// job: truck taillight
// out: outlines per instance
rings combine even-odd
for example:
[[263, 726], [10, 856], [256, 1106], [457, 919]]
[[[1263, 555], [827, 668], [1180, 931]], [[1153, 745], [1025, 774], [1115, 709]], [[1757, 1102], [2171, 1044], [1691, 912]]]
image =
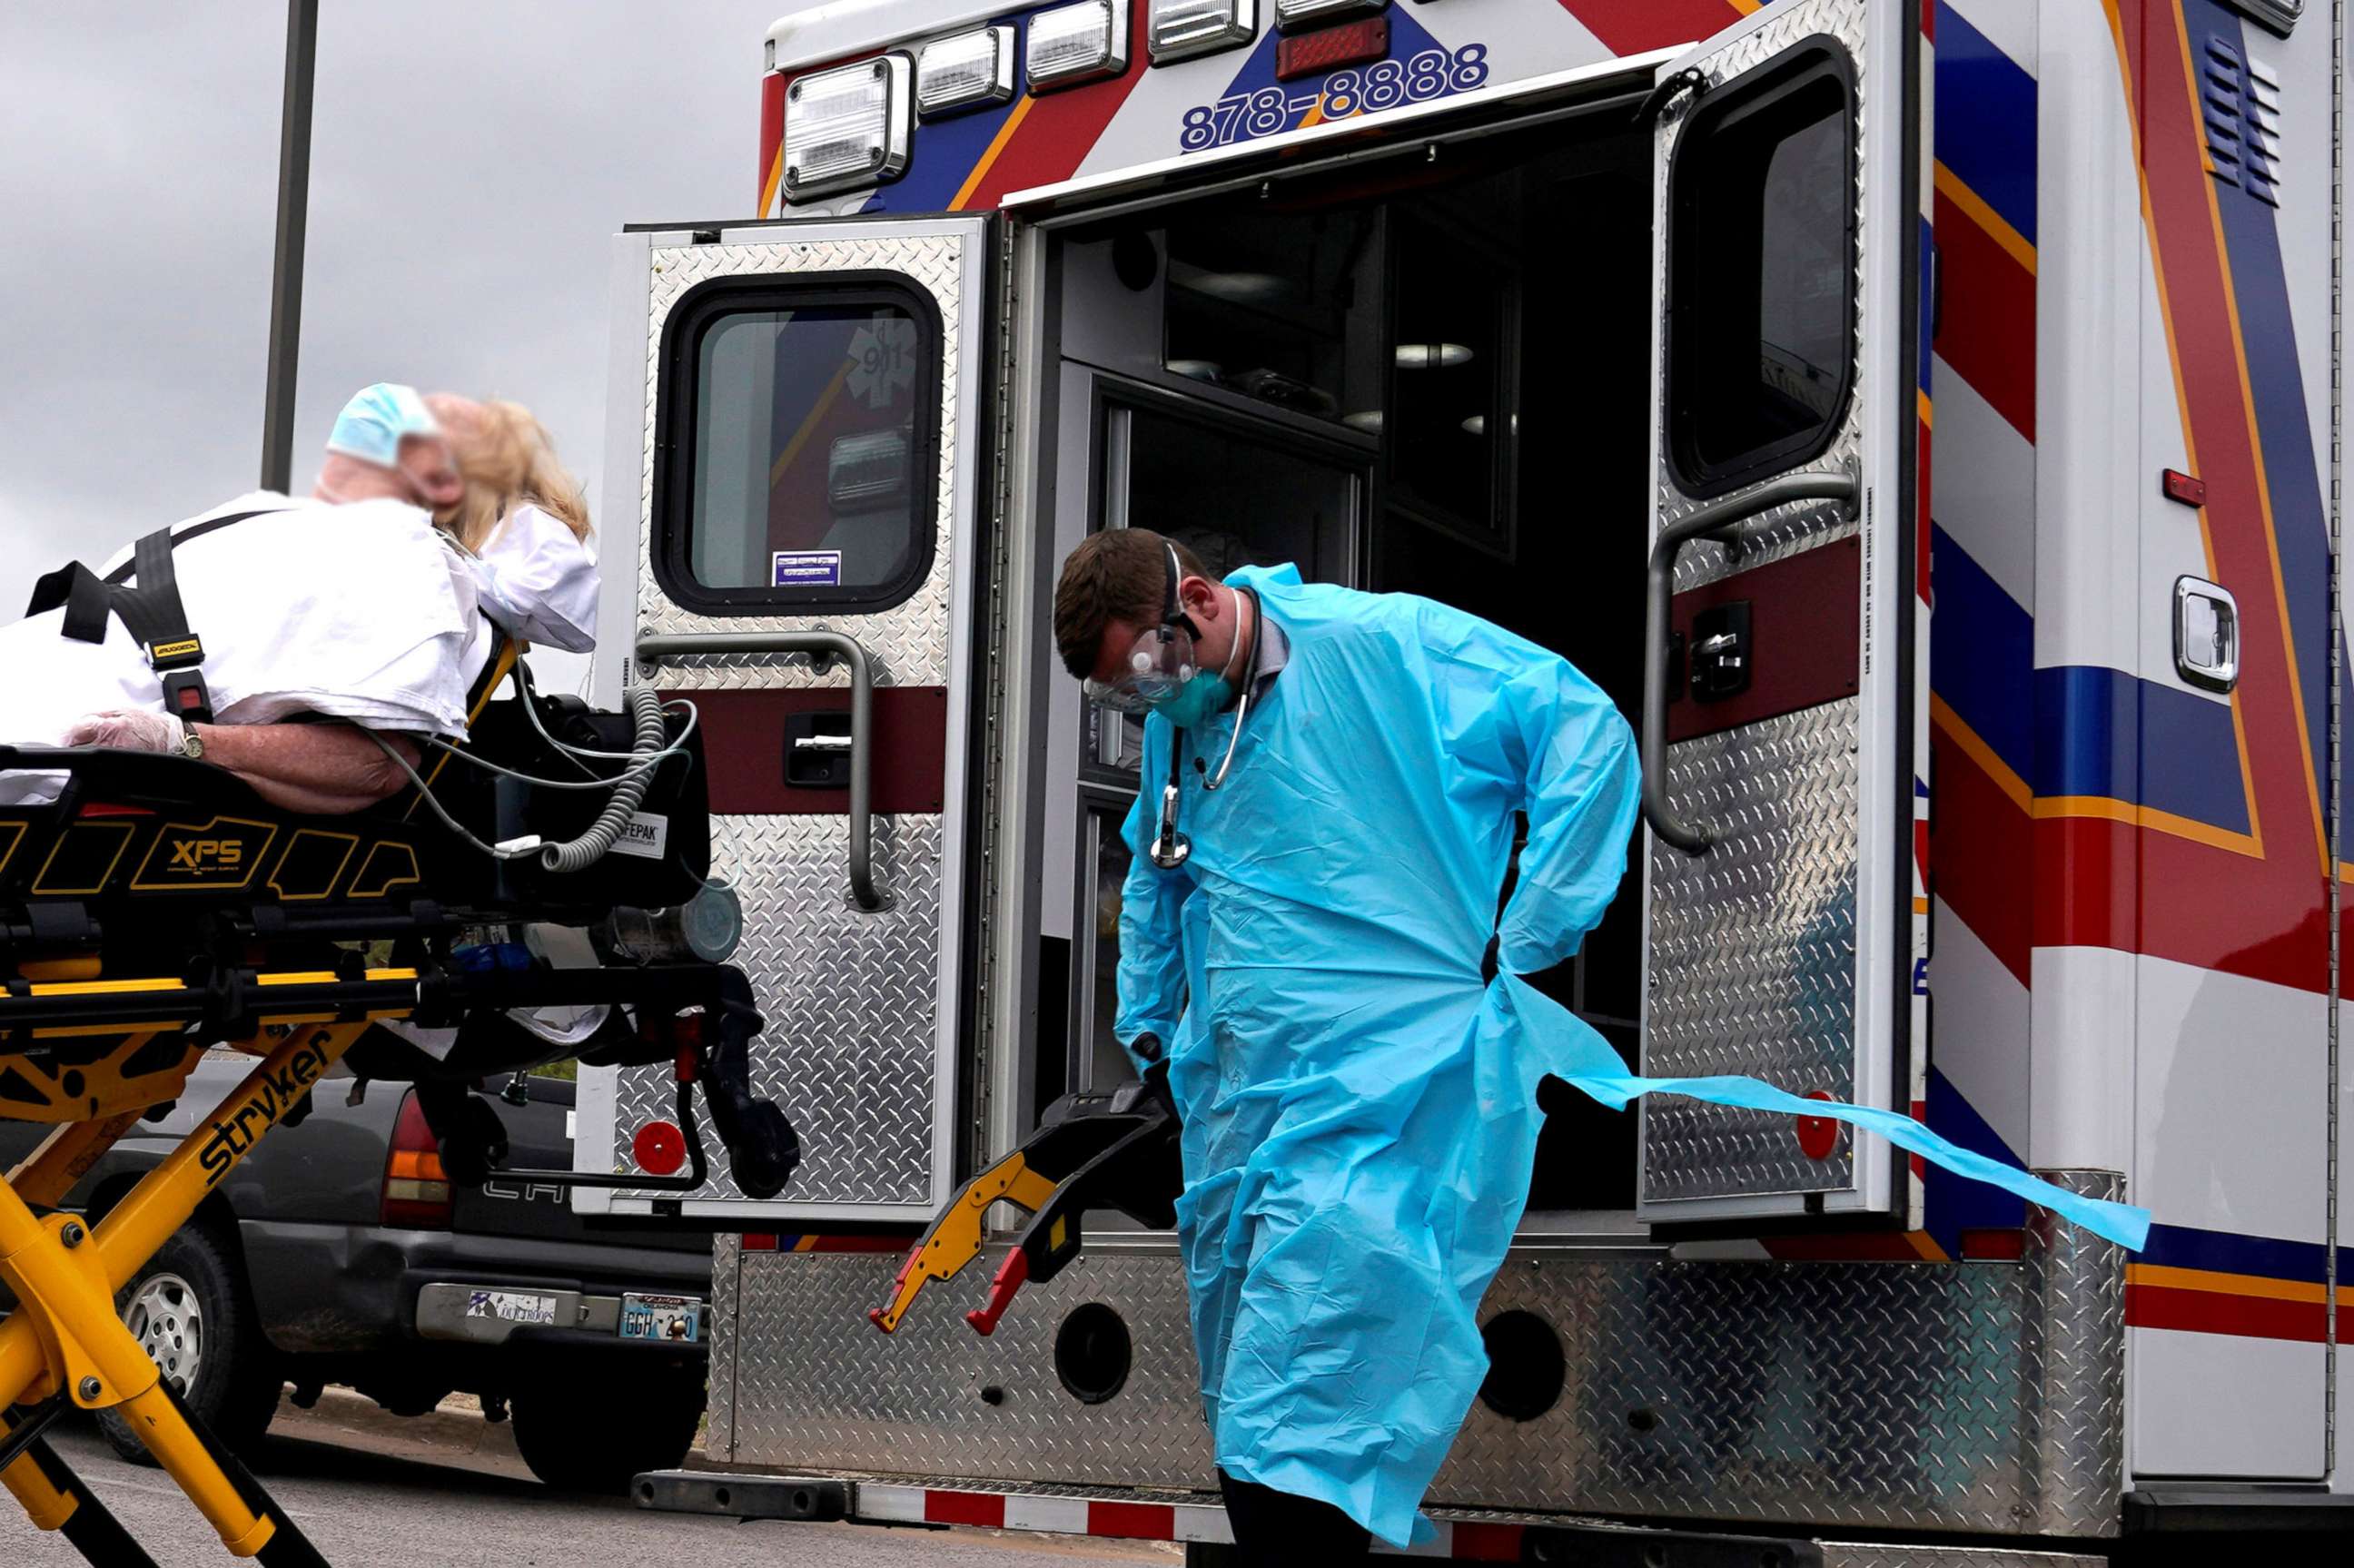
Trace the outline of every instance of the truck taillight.
[[382, 1182], [381, 1216], [384, 1224], [407, 1228], [447, 1228], [453, 1213], [451, 1187], [439, 1152], [438, 1144], [413, 1090], [406, 1092], [394, 1128]]

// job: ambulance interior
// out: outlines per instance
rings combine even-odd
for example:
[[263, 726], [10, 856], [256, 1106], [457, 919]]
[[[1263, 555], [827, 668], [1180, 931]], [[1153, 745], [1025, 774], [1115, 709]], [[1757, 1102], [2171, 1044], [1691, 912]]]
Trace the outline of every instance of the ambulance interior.
[[[1560, 652], [1637, 719], [1642, 672], [1652, 249], [1650, 137], [1617, 114], [1457, 144], [1363, 166], [1341, 166], [1070, 230], [1059, 251], [1060, 372], [1054, 559], [1095, 528], [1145, 526], [1184, 541], [1213, 571], [1292, 560], [1309, 578], [1431, 595]], [[1137, 789], [1135, 722], [1092, 710], [1057, 676], [1047, 839], [1063, 848], [1046, 872], [1039, 958], [1036, 1100], [1130, 1075], [1113, 1033], [1120, 885], [1129, 860], [1119, 829]], [[1550, 1080], [1529, 1224], [1561, 1233], [1625, 1233], [1636, 1201], [1636, 1121]], [[1640, 879], [1631, 867], [1619, 896], [1579, 955], [1537, 980], [1636, 1062], [1640, 969]]]

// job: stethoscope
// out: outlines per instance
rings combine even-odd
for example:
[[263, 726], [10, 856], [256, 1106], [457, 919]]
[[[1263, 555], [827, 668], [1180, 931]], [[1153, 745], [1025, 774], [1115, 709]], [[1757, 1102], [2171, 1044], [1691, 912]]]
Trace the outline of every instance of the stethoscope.
[[[1185, 863], [1191, 853], [1190, 837], [1177, 828], [1183, 755], [1182, 734], [1172, 727], [1170, 770], [1162, 795], [1158, 830], [1148, 853], [1152, 863], [1162, 871], [1174, 870]], [[1264, 610], [1257, 593], [1246, 588], [1240, 591], [1250, 595], [1253, 611], [1253, 626], [1244, 666], [1244, 681], [1230, 738], [1218, 769], [1204, 781], [1204, 791], [1214, 792], [1224, 785], [1233, 764], [1243, 724], [1250, 712]]]

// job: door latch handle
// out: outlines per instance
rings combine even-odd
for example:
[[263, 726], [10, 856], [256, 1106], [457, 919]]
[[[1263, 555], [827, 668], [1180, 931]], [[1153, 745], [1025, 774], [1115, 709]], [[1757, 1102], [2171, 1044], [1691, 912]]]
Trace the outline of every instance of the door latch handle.
[[1694, 617], [1693, 634], [1696, 640], [1690, 663], [1690, 694], [1696, 703], [1720, 702], [1746, 690], [1750, 684], [1751, 604], [1745, 600], [1711, 607]]

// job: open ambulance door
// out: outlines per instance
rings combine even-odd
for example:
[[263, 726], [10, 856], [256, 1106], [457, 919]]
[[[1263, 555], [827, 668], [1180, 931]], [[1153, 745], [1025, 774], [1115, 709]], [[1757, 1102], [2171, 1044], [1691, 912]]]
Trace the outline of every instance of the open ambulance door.
[[[1926, 899], [1916, 841], [1925, 845], [1926, 614], [1919, 495], [1922, 235], [1918, 5], [1848, 0], [1780, 0], [1662, 68], [1657, 92], [1652, 492], [1643, 754], [1648, 864], [1644, 1073], [1654, 1075], [1750, 1075], [1799, 1095], [1909, 1110], [1926, 1054]], [[1907, 1165], [1883, 1140], [1833, 1122], [1727, 1108], [1663, 1095], [1643, 1106], [1639, 1215], [1651, 1223], [1716, 1226], [1917, 1219]]]
[[[696, 705], [709, 770], [714, 871], [740, 898], [745, 929], [733, 960], [748, 974], [766, 1023], [754, 1046], [753, 1087], [782, 1108], [800, 1134], [802, 1163], [779, 1198], [754, 1202], [733, 1186], [709, 1125], [712, 1180], [695, 1193], [580, 1192], [583, 1212], [673, 1215], [765, 1232], [812, 1222], [927, 1220], [949, 1196], [958, 1114], [974, 641], [968, 633], [981, 577], [990, 217], [832, 217], [624, 233], [617, 246], [600, 659], [601, 691], [625, 674]], [[598, 1172], [667, 1174], [682, 1163], [670, 1068], [584, 1069], [575, 1164]]]

